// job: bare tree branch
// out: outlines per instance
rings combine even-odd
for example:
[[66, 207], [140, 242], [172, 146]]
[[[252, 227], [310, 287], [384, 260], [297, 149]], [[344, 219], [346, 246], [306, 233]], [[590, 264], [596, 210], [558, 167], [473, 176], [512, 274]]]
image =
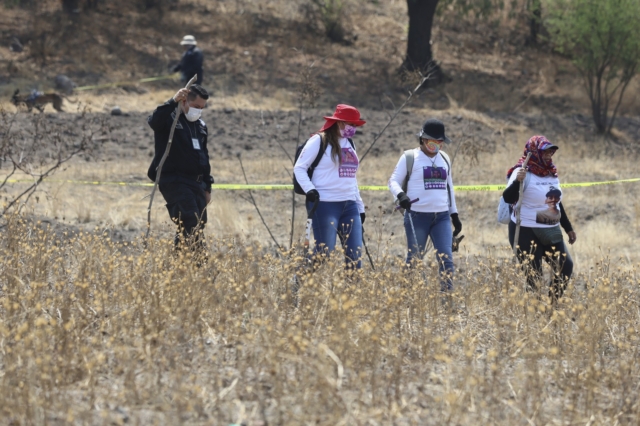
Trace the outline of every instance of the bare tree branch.
[[[54, 124], [48, 127], [46, 116], [36, 116], [30, 125], [20, 127], [14, 130], [16, 119], [16, 115], [10, 118], [3, 111], [0, 117], [0, 130], [3, 134], [0, 146], [0, 157], [6, 162], [11, 162], [11, 169], [0, 184], [0, 188], [6, 187], [10, 178], [19, 171], [33, 178], [33, 183], [20, 193], [12, 198], [0, 211], [0, 217], [5, 216], [12, 208], [21, 203], [18, 213], [33, 195], [44, 180], [53, 174], [71, 159], [79, 154], [90, 150], [95, 130], [92, 125], [93, 121], [85, 119], [84, 112], [80, 117], [82, 125], [80, 138], [79, 142], [73, 138], [73, 132], [69, 133], [69, 129], [65, 127], [59, 128]], [[52, 147], [56, 152], [51, 152]], [[105, 128], [103, 122], [101, 128]]]
[[409, 94], [407, 98], [399, 108], [395, 112], [380, 132], [377, 134], [369, 147], [359, 159], [361, 163], [363, 160], [375, 144], [380, 137], [389, 126], [403, 109], [410, 101], [415, 94], [431, 76], [431, 72], [427, 76], [423, 76], [418, 84]]
[[[278, 249], [282, 249], [281, 248], [271, 231], [260, 211], [251, 191], [252, 190], [247, 190], [250, 196], [251, 202], [256, 210], [262, 222]], [[239, 160], [241, 169], [247, 186], [249, 184], [241, 158], [240, 152], [237, 156]]]

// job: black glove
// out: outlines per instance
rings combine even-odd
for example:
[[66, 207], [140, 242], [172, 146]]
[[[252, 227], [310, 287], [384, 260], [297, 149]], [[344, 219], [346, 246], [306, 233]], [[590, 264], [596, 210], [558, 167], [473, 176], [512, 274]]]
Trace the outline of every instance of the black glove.
[[462, 229], [462, 225], [459, 219], [458, 214], [459, 213], [454, 213], [450, 215], [451, 219], [454, 229], [453, 235], [456, 236], [460, 233]]
[[366, 214], [363, 212], [364, 213], [360, 213], [361, 223], [364, 224], [366, 218]]
[[319, 201], [320, 197], [318, 191], [315, 189], [313, 189], [306, 193], [306, 202], [309, 202], [314, 203], [317, 201]]
[[397, 197], [400, 206], [406, 210], [409, 210], [411, 206], [411, 201], [409, 197], [403, 192], [400, 192]]

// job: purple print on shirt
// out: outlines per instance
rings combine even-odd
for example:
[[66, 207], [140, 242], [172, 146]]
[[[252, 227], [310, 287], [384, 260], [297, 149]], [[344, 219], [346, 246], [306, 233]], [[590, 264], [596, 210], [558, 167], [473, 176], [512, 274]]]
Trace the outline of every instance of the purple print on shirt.
[[446, 189], [447, 172], [445, 168], [441, 167], [423, 167], [424, 186], [425, 190], [436, 189]]
[[341, 148], [341, 164], [339, 168], [339, 177], [344, 178], [354, 178], [358, 169], [359, 162], [357, 157], [355, 153], [351, 148]]

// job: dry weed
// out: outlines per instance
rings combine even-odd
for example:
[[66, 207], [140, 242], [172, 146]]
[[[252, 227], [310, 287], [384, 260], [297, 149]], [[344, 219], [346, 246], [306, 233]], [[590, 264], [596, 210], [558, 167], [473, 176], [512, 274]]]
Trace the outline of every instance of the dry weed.
[[116, 244], [100, 232], [67, 234], [13, 216], [0, 237], [3, 253], [0, 278], [0, 346], [2, 418], [9, 424], [109, 424], [113, 423], [254, 424], [528, 424], [573, 424], [590, 419], [600, 424], [632, 424], [640, 413], [638, 389], [638, 289], [635, 269], [622, 272], [607, 258], [591, 258], [595, 268], [575, 280], [558, 309], [522, 290], [523, 277], [510, 260], [500, 260], [502, 248], [459, 261], [455, 292], [448, 304], [437, 290], [436, 266], [428, 261], [421, 271], [405, 272], [397, 260], [382, 256], [377, 270], [345, 275], [340, 256], [328, 260], [311, 275], [302, 275], [301, 302], [296, 310], [290, 303], [289, 288], [301, 258], [285, 258], [236, 238], [212, 239], [210, 261], [199, 269], [184, 255], [171, 253], [171, 240], [153, 240], [145, 252], [139, 242]]

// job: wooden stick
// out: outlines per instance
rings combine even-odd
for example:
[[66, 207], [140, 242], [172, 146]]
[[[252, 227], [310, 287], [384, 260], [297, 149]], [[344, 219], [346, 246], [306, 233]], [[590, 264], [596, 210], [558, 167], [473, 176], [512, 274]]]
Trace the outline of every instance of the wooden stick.
[[303, 245], [305, 256], [306, 257], [310, 255], [310, 242], [312, 227], [312, 222], [314, 214], [319, 204], [319, 199], [316, 199], [311, 210], [308, 212], [307, 217], [305, 228], [304, 238]]
[[[524, 179], [520, 184], [518, 201], [515, 207], [516, 222], [516, 226], [513, 247], [513, 251], [515, 256], [517, 257], [517, 250], [520, 230], [521, 222], [521, 216], [520, 212], [524, 190]], [[532, 154], [532, 152], [528, 153], [526, 158], [522, 165], [522, 168], [526, 169], [527, 164]]]
[[[166, 148], [157, 169], [156, 179], [150, 196], [150, 200], [147, 211], [147, 230], [145, 236], [145, 242], [147, 241], [149, 236], [151, 223], [151, 209], [155, 193], [159, 183], [163, 166], [165, 161], [169, 154], [175, 129], [181, 113], [180, 102], [175, 111], [175, 117], [172, 124]], [[197, 75], [194, 75], [188, 82], [185, 88], [187, 89], [197, 81]]]

